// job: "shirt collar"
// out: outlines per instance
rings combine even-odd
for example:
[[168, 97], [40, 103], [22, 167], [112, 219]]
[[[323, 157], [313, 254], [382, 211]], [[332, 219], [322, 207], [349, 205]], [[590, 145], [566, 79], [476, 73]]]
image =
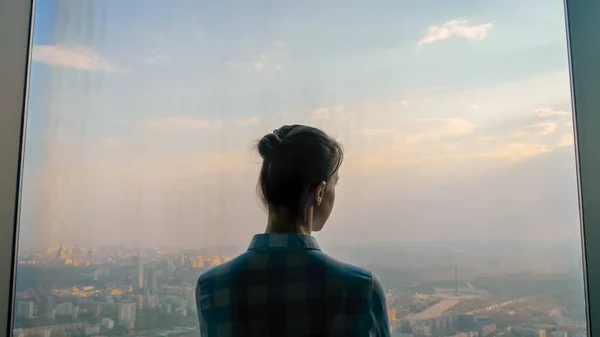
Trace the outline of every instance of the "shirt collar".
[[309, 235], [297, 233], [265, 233], [263, 234], [256, 234], [253, 238], [248, 249], [249, 250], [271, 250], [275, 249], [280, 250], [321, 250], [315, 238]]

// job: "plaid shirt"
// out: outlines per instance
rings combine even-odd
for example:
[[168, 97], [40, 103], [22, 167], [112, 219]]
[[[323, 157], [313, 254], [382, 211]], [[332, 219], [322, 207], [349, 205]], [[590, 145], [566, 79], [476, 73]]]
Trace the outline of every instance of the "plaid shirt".
[[196, 295], [201, 337], [246, 337], [345, 336], [377, 336], [386, 337], [390, 335], [385, 296], [381, 283], [370, 272], [338, 261], [321, 252], [316, 241], [312, 236], [299, 234], [259, 234], [254, 237], [247, 252], [228, 262], [204, 273], [198, 280]]

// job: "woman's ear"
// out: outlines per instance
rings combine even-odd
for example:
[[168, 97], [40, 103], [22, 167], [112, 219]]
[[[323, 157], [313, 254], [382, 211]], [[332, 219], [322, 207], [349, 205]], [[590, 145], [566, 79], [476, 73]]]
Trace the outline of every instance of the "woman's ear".
[[315, 206], [320, 206], [323, 200], [324, 194], [325, 196], [326, 182], [323, 181], [316, 187], [315, 192]]

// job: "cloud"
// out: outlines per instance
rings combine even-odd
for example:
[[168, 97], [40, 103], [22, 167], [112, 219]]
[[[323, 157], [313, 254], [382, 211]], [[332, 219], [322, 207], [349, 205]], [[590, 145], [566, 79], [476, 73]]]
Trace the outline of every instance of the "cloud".
[[534, 110], [538, 116], [542, 117], [563, 116], [570, 116], [572, 115], [570, 111], [560, 110], [549, 108], [539, 108]]
[[161, 54], [157, 55], [144, 59], [144, 62], [147, 64], [154, 64], [164, 62], [168, 60], [168, 57], [164, 55], [159, 55]]
[[491, 29], [493, 25], [490, 23], [472, 26], [468, 26], [468, 20], [458, 19], [454, 19], [446, 22], [440, 26], [430, 26], [427, 35], [418, 42], [418, 47], [421, 48], [428, 44], [449, 39], [453, 37], [463, 37], [469, 40], [478, 41], [485, 39], [487, 37], [489, 29]]
[[471, 109], [475, 110], [479, 110], [481, 109], [479, 105], [475, 104], [471, 104], [470, 107]]
[[[470, 134], [475, 130], [476, 126], [468, 121], [460, 118], [429, 118], [409, 121], [397, 127], [365, 128], [357, 130], [356, 133], [364, 137], [355, 144], [372, 160], [379, 162], [384, 162], [390, 158], [395, 158], [402, 156], [402, 165], [409, 163], [419, 163], [425, 158], [431, 158], [442, 159], [446, 156], [455, 155], [454, 151], [458, 149], [454, 142]], [[370, 155], [374, 153], [379, 153], [377, 160]], [[403, 158], [409, 154], [411, 158]]]
[[[553, 151], [555, 147], [547, 144], [532, 143], [525, 141], [512, 141], [506, 142], [496, 137], [490, 136], [477, 136], [474, 132], [477, 126], [469, 121], [461, 118], [430, 118], [414, 120], [396, 128], [367, 128], [358, 130], [358, 134], [369, 138], [355, 146], [365, 150], [351, 157], [351, 167], [361, 171], [378, 170], [386, 170], [405, 167], [430, 167], [433, 163], [438, 171], [457, 169], [466, 165], [476, 165], [472, 169], [488, 169], [499, 163], [498, 161], [509, 163], [522, 160], [539, 154]], [[525, 127], [521, 131], [527, 134], [540, 134], [545, 135], [555, 131], [556, 125], [552, 123], [543, 123]], [[376, 146], [372, 148], [364, 148], [374, 142]]]
[[358, 133], [362, 135], [368, 136], [387, 135], [393, 134], [399, 131], [395, 129], [385, 129], [369, 128], [365, 128], [367, 129], [362, 129], [358, 130]]
[[88, 48], [78, 46], [72, 47], [57, 45], [34, 45], [32, 53], [32, 59], [37, 62], [54, 66], [64, 67], [90, 71], [96, 72], [117, 73], [127, 73], [125, 69], [104, 59], [101, 55]]
[[108, 146], [113, 147], [119, 147], [123, 145], [124, 143], [122, 139], [112, 137], [114, 138], [107, 138], [103, 140], [103, 143]]
[[261, 119], [258, 117], [251, 117], [247, 118], [238, 118], [234, 120], [234, 124], [238, 125], [239, 126], [246, 126], [258, 123]]
[[358, 133], [365, 136], [374, 136], [391, 135], [396, 138], [396, 142], [404, 145], [408, 145], [428, 141], [433, 141], [440, 140], [447, 137], [464, 135], [472, 133], [475, 128], [475, 125], [466, 120], [459, 118], [429, 118], [414, 120], [398, 128], [369, 128], [359, 129]]
[[497, 148], [489, 151], [473, 154], [472, 157], [476, 157], [493, 158], [502, 159], [512, 161], [516, 161], [521, 160], [543, 153], [550, 152], [551, 150], [547, 145], [543, 144], [519, 143], [508, 143]]
[[337, 114], [338, 115], [342, 113], [346, 108], [346, 106], [342, 105], [340, 106], [336, 106], [322, 107], [315, 109], [311, 112], [311, 117], [312, 119], [321, 120], [327, 120]]
[[573, 132], [569, 132], [562, 135], [561, 136], [556, 146], [559, 147], [573, 146], [574, 144], [574, 136]]
[[455, 136], [464, 135], [472, 133], [475, 128], [475, 125], [465, 119], [457, 118], [427, 118], [417, 120], [413, 126], [417, 129], [418, 138], [437, 139], [446, 136]]
[[210, 128], [216, 128], [220, 127], [220, 124], [216, 122], [204, 119], [188, 116], [178, 116], [176, 117], [167, 117], [155, 118], [150, 120], [146, 122], [146, 126], [150, 129], [156, 131], [167, 131], [190, 130], [194, 131], [199, 130]]
[[230, 61], [226, 63], [227, 66], [234, 69], [240, 69], [246, 71], [279, 71], [283, 69], [283, 65], [279, 62], [277, 57], [264, 53], [260, 55], [253, 61]]
[[543, 123], [540, 123], [532, 125], [525, 126], [510, 134], [509, 137], [512, 138], [521, 138], [535, 136], [545, 136], [554, 133], [557, 129], [557, 124], [552, 122], [547, 122]]

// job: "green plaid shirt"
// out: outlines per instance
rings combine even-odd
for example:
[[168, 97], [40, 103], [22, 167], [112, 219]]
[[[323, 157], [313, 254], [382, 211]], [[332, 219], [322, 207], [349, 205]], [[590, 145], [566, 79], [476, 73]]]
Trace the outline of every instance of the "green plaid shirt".
[[316, 241], [312, 236], [299, 234], [259, 234], [254, 237], [247, 252], [229, 262], [207, 271], [199, 278], [196, 290], [196, 297], [202, 337], [248, 337], [345, 336], [390, 336], [390, 329], [387, 315], [385, 294], [381, 284], [371, 273], [360, 268], [340, 262], [322, 253]]

